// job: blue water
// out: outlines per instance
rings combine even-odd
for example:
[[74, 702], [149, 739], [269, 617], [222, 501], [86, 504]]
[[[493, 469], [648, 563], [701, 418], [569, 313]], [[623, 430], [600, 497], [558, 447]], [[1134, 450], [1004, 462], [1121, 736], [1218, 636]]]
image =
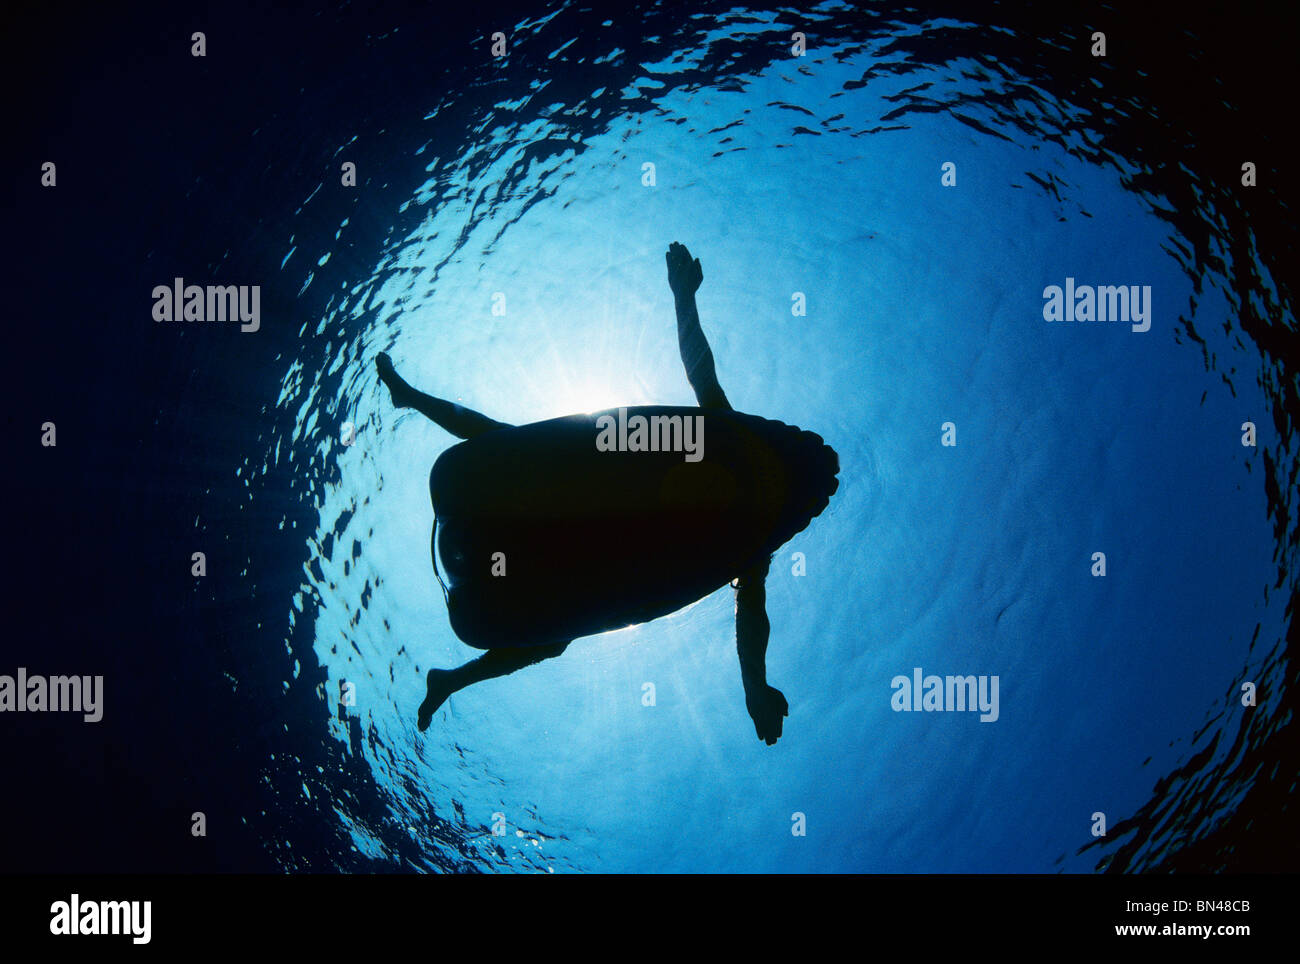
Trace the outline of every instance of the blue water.
[[[1296, 331], [1295, 310], [1269, 251], [1237, 167], [1198, 168], [1159, 106], [1134, 93], [1134, 69], [1087, 56], [1091, 25], [982, 24], [829, 2], [803, 14], [739, 6], [604, 15], [562, 3], [472, 26], [468, 46], [430, 42], [428, 25], [400, 20], [347, 34], [367, 58], [306, 94], [302, 114], [250, 111], [241, 184], [291, 184], [274, 208], [232, 203], [222, 229], [245, 241], [228, 265], [216, 239], [206, 248], [214, 281], [266, 265], [266, 335], [234, 335], [220, 348], [185, 329], [177, 371], [233, 384], [226, 401], [176, 401], [175, 424], [202, 405], [210, 438], [180, 453], [193, 542], [212, 547], [217, 579], [192, 592], [190, 623], [205, 642], [177, 660], [181, 679], [203, 680], [212, 714], [228, 714], [211, 778], [230, 788], [221, 810], [283, 870], [1070, 872], [1161, 867], [1235, 819], [1255, 784], [1295, 790], [1295, 758], [1277, 755], [1297, 686], [1286, 649], [1295, 585], [1295, 376], [1277, 355]], [[741, 689], [730, 588], [652, 623], [574, 642], [563, 656], [455, 693], [423, 734], [415, 726], [426, 673], [479, 655], [454, 636], [430, 561], [429, 467], [457, 439], [413, 411], [394, 409], [373, 365], [382, 350], [414, 386], [514, 425], [622, 405], [694, 405], [680, 359], [663, 252], [680, 240], [704, 265], [697, 305], [723, 387], [735, 408], [818, 432], [840, 454], [840, 487], [826, 511], [776, 554], [767, 582], [768, 678], [791, 709], [775, 747], [756, 739]], [[1078, 284], [1151, 286], [1151, 327], [1044, 321], [1044, 287]], [[997, 721], [969, 712], [895, 712], [891, 680], [922, 672], [999, 678]], [[146, 277], [202, 274], [157, 242]], [[237, 179], [199, 173], [193, 205], [213, 204]], [[343, 109], [346, 89], [366, 91], [374, 112]], [[486, 54], [496, 29], [509, 34], [507, 58]], [[343, 162], [357, 163], [357, 188], [339, 185]], [[792, 31], [807, 32], [807, 54], [791, 55]], [[1239, 700], [1246, 681], [1259, 685], [1258, 707]]]
[[[463, 859], [483, 868], [546, 871], [1027, 871], [1092, 869], [1098, 858], [1080, 854], [1099, 810], [1113, 823], [1142, 805], [1156, 777], [1188, 755], [1188, 736], [1215, 706], [1242, 713], [1233, 695], [1284, 635], [1283, 596], [1263, 593], [1277, 571], [1258, 450], [1241, 446], [1241, 423], [1255, 421], [1264, 447], [1276, 446], [1258, 349], [1217, 336], [1213, 373], [1183, 333], [1190, 299], [1202, 334], [1233, 319], [1224, 279], [1189, 275], [1159, 199], [1130, 189], [1125, 162], [1097, 163], [1068, 140], [1027, 137], [979, 102], [881, 121], [900, 105], [1005, 95], [1050, 131], [1069, 124], [1069, 109], [973, 56], [879, 72], [887, 37], [865, 45], [822, 38], [805, 57], [778, 56], [752, 73], [699, 78], [700, 63], [747, 31], [781, 34], [782, 15], [734, 10], [691, 48], [664, 39], [619, 92], [583, 84], [579, 65], [621, 57], [598, 31], [535, 75], [484, 62], [485, 88], [444, 92], [442, 104], [409, 104], [407, 151], [388, 153], [374, 179], [426, 176], [396, 210], [407, 217], [374, 252], [343, 251], [349, 218], [320, 260], [346, 253], [349, 267], [321, 316], [303, 321], [303, 357], [282, 359], [281, 419], [240, 470], [332, 462], [338, 472], [301, 492], [318, 511], [300, 592], [285, 604], [291, 627], [306, 619], [330, 695], [352, 681], [367, 745], [357, 747], [381, 789], [389, 818], [429, 849], [427, 814], [453, 815]], [[514, 424], [619, 405], [694, 404], [680, 361], [662, 253], [671, 239], [686, 242], [705, 266], [698, 305], [724, 387], [735, 407], [817, 431], [840, 453], [842, 486], [826, 512], [778, 553], [768, 580], [769, 678], [791, 702], [784, 737], [771, 749], [756, 739], [746, 714], [734, 649], [733, 592], [724, 589], [666, 619], [575, 643], [563, 657], [456, 693], [423, 735], [414, 728], [425, 672], [477, 655], [453, 636], [429, 563], [428, 467], [456, 439], [415, 413], [394, 410], [370, 362], [383, 349], [412, 384]], [[1044, 322], [1043, 289], [1070, 276], [1080, 283], [1151, 285], [1152, 327]], [[1000, 717], [892, 711], [890, 680], [913, 671], [1000, 677]], [[325, 794], [361, 854], [388, 857], [374, 814], [354, 811], [326, 776], [303, 773], [302, 794]], [[455, 150], [434, 136], [441, 113], [464, 99], [477, 122]], [[563, 52], [566, 37], [533, 20], [512, 31], [514, 48]], [[282, 271], [314, 281], [290, 223]], [[956, 163], [956, 187], [941, 186], [941, 163]], [[942, 423], [956, 423], [957, 446], [940, 445]], [[381, 147], [347, 142], [339, 161]], [[1096, 551], [1107, 554], [1106, 577], [1089, 575]], [[332, 719], [329, 735], [347, 745], [347, 721]], [[337, 438], [346, 420], [359, 427], [350, 447]], [[657, 705], [643, 706], [643, 684], [655, 684]], [[805, 815], [807, 836], [792, 834], [793, 814]]]

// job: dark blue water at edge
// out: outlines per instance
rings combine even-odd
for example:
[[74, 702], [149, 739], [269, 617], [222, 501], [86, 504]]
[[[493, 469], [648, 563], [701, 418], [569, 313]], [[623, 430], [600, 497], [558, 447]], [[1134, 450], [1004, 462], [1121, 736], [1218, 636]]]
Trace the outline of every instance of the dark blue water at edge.
[[[304, 203], [349, 136], [358, 138], [358, 166], [380, 170], [428, 142], [453, 157], [484, 104], [516, 97], [531, 72], [554, 74], [549, 101], [573, 104], [598, 87], [619, 92], [670, 49], [701, 46], [712, 8], [651, 6], [611, 28], [624, 58], [566, 75], [547, 56], [566, 39], [594, 31], [607, 15], [564, 7], [542, 25], [539, 8], [499, 14], [520, 39], [510, 73], [483, 78], [467, 52], [485, 24], [349, 8], [300, 15], [229, 8], [205, 12], [209, 35], [237, 49], [241, 71], [191, 70], [183, 47], [142, 44], [143, 34], [189, 33], [195, 17], [166, 10], [120, 20], [94, 15], [13, 31], [28, 50], [9, 62], [46, 79], [43, 90], [16, 105], [29, 156], [60, 156], [62, 182], [94, 184], [51, 200], [19, 190], [9, 255], [14, 267], [15, 348], [6, 356], [11, 438], [49, 417], [61, 425], [57, 451], [16, 450], [6, 486], [15, 517], [12, 599], [22, 602], [13, 660], [62, 662], [121, 682], [109, 694], [121, 707], [89, 741], [71, 741], [57, 719], [20, 719], [4, 749], [11, 772], [30, 774], [29, 796], [5, 801], [10, 825], [26, 827], [6, 870], [479, 870], [489, 866], [464, 814], [429, 812], [415, 829], [390, 814], [390, 798], [364, 756], [383, 741], [346, 715], [347, 747], [324, 735], [333, 704], [313, 652], [311, 607], [289, 632], [285, 614], [311, 562], [302, 540], [319, 522], [315, 507], [277, 474], [238, 480], [231, 471], [261, 449], [289, 357], [328, 377], [328, 337], [304, 340], [365, 257], [424, 216], [418, 208], [394, 216], [427, 176], [411, 164], [371, 188], [365, 205], [328, 193]], [[934, 110], [988, 112], [1027, 138], [1055, 139], [1099, 166], [1113, 166], [1187, 244], [1174, 255], [1190, 278], [1222, 271], [1237, 299], [1226, 331], [1200, 330], [1193, 303], [1180, 319], [1179, 342], [1231, 386], [1236, 373], [1218, 369], [1223, 345], [1253, 344], [1262, 358], [1272, 426], [1258, 465], [1276, 538], [1274, 594], [1287, 600], [1282, 634], [1252, 642], [1254, 679], [1271, 697], [1266, 711], [1237, 720], [1234, 680], [1224, 680], [1224, 700], [1190, 723], [1174, 770], [1151, 774], [1151, 799], [1113, 826], [1106, 843], [1060, 851], [1106, 870], [1293, 869], [1297, 682], [1295, 621], [1297, 344], [1292, 298], [1295, 252], [1294, 162], [1281, 148], [1293, 23], [1262, 31], [1248, 17], [1183, 12], [1184, 21], [1115, 10], [1081, 16], [998, 4], [927, 12], [935, 26], [916, 33], [913, 13], [884, 6], [827, 15], [821, 33], [874, 45], [881, 73], [975, 56], [1005, 74], [1035, 79], [1044, 99], [1070, 105], [1071, 124], [1052, 132], [972, 88], [955, 102], [936, 105], [920, 92], [888, 105], [903, 126]], [[182, 265], [220, 279], [277, 278], [288, 233], [300, 247], [284, 277], [263, 288], [263, 314], [294, 320], [259, 332], [256, 352], [241, 338], [157, 337], [141, 294]], [[682, 86], [759, 72], [775, 55], [740, 40], [712, 42], [706, 65], [673, 79]], [[1104, 19], [1111, 41], [1102, 104], [1079, 41]], [[222, 537], [206, 545], [211, 580], [197, 586], [184, 565], [197, 516]], [[362, 816], [386, 856], [362, 856], [334, 811], [337, 803]], [[1233, 187], [1243, 150], [1272, 164], [1246, 202]], [[481, 84], [482, 100], [456, 99], [429, 128], [412, 123], [445, 93]], [[198, 842], [186, 836], [189, 812], [201, 808], [222, 831]], [[300, 793], [303, 772], [322, 773], [337, 798]], [[1104, 148], [1075, 142], [1070, 127], [1105, 129]], [[310, 465], [312, 487], [339, 481], [336, 464]], [[531, 150], [539, 163], [569, 147], [538, 142]], [[654, 116], [656, 95], [617, 108]], [[1122, 52], [1142, 40], [1141, 68]], [[159, 825], [177, 827], [177, 844], [160, 839]], [[303, 685], [283, 686], [298, 662]]]

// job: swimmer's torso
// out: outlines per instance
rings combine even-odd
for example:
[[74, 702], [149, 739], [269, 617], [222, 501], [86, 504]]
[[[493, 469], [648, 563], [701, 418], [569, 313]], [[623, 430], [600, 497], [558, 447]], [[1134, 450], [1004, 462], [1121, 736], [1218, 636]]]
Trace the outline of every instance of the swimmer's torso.
[[489, 432], [453, 446], [436, 461], [429, 482], [438, 526], [438, 552], [448, 580], [451, 623], [458, 636], [476, 647], [543, 645], [614, 629], [666, 615], [716, 590], [802, 529], [824, 506], [836, 483], [821, 438], [777, 422], [727, 410], [646, 406], [562, 418]]

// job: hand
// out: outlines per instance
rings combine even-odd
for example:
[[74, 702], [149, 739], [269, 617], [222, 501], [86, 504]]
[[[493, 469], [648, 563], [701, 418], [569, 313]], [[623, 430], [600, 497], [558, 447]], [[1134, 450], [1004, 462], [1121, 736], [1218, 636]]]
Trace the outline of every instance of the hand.
[[788, 716], [788, 704], [781, 691], [765, 683], [746, 690], [746, 706], [755, 726], [758, 737], [770, 745], [774, 745], [781, 735], [783, 726], [783, 717]]
[[674, 241], [665, 254], [670, 287], [676, 296], [680, 297], [693, 294], [699, 287], [702, 282], [702, 269], [698, 258], [692, 259], [686, 246]]

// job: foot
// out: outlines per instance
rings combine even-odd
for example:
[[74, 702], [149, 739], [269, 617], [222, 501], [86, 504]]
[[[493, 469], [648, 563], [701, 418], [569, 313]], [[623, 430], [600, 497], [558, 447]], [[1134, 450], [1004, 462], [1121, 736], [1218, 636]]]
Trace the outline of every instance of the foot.
[[426, 730], [430, 724], [432, 716], [455, 690], [450, 681], [452, 671], [436, 669], [431, 669], [427, 675], [427, 693], [425, 699], [419, 708], [417, 721], [418, 729], [422, 732]]
[[746, 691], [746, 705], [755, 726], [758, 737], [770, 745], [774, 745], [782, 734], [783, 724], [783, 717], [788, 716], [788, 702], [779, 690], [764, 683]]
[[397, 373], [390, 358], [387, 353], [381, 352], [376, 356], [376, 365], [381, 382], [389, 389], [391, 398], [395, 407], [410, 407], [414, 390]]

